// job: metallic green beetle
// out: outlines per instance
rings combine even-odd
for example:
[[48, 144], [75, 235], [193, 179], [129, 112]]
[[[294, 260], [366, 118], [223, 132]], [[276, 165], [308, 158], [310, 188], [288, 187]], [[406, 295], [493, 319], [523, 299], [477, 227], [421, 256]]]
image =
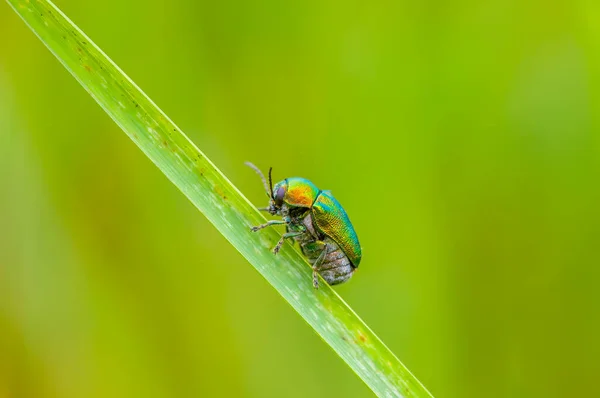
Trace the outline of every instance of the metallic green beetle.
[[256, 171], [261, 178], [266, 191], [270, 199], [269, 206], [258, 210], [266, 211], [272, 215], [282, 216], [283, 220], [272, 220], [264, 224], [251, 228], [254, 232], [271, 225], [286, 224], [286, 232], [272, 251], [277, 255], [285, 240], [293, 238], [298, 242], [303, 253], [307, 258], [313, 269], [313, 286], [318, 289], [318, 272], [328, 284], [333, 285], [343, 283], [351, 277], [361, 261], [362, 254], [361, 247], [354, 229], [346, 213], [340, 204], [332, 195], [330, 191], [323, 191], [317, 188], [313, 183], [306, 179], [298, 177], [287, 178], [273, 186], [271, 176], [272, 167], [269, 171], [269, 186], [261, 171], [249, 161], [247, 165]]

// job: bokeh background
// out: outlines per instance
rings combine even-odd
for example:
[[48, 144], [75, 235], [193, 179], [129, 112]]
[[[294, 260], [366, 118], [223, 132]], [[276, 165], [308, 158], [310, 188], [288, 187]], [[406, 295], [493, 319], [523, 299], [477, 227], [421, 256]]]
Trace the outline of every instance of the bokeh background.
[[[57, 4], [132, 77], [253, 202], [264, 204], [263, 186], [243, 162], [250, 159], [265, 169], [272, 164], [276, 179], [299, 174], [334, 192], [349, 213], [363, 245], [364, 259], [357, 277], [336, 289], [436, 397], [541, 397], [600, 396], [599, 289], [600, 240], [600, 4], [595, 1], [338, 1], [116, 1], [57, 0]], [[367, 397], [370, 391], [127, 138], [5, 4], [0, 4], [0, 397]]]

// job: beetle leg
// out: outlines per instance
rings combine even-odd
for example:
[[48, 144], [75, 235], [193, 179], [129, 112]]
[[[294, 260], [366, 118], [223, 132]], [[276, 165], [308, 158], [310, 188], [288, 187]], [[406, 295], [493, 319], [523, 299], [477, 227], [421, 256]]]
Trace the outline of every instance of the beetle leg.
[[304, 232], [288, 232], [284, 234], [283, 234], [281, 238], [278, 242], [276, 246], [274, 247], [273, 252], [274, 254], [278, 254], [282, 246], [285, 241], [285, 239], [290, 239], [296, 236], [298, 236], [304, 234]]
[[267, 222], [267, 223], [252, 227], [251, 230], [254, 232], [272, 225], [275, 225], [288, 224], [288, 221], [278, 220], [271, 220]]
[[327, 247], [325, 243], [323, 242], [318, 242], [323, 244], [323, 249], [318, 257], [315, 261], [312, 266], [313, 272], [313, 285], [315, 289], [319, 289], [318, 270], [319, 268], [322, 264], [323, 263], [327, 253]]

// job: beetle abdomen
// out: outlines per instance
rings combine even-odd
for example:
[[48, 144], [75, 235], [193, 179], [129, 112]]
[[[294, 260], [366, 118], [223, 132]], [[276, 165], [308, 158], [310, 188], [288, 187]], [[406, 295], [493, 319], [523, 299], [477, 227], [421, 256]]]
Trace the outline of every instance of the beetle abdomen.
[[339, 284], [347, 281], [352, 275], [355, 269], [345, 253], [341, 249], [337, 243], [330, 238], [326, 237], [322, 242], [311, 240], [310, 241], [302, 240], [299, 242], [303, 253], [307, 258], [310, 264], [314, 266], [316, 262], [324, 249], [326, 251], [325, 257], [320, 265], [316, 269], [326, 282], [331, 285]]

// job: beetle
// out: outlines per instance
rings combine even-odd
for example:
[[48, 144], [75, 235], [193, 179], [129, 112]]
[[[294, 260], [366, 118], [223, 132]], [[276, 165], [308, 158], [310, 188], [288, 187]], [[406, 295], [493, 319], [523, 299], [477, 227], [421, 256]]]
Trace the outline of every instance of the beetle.
[[274, 255], [279, 252], [286, 239], [293, 239], [299, 243], [302, 252], [312, 266], [313, 272], [313, 286], [318, 289], [319, 283], [317, 273], [321, 275], [328, 284], [334, 285], [346, 282], [353, 274], [361, 262], [362, 250], [355, 230], [346, 212], [340, 204], [328, 190], [320, 190], [309, 180], [299, 177], [286, 178], [272, 186], [272, 168], [269, 169], [269, 185], [264, 175], [253, 163], [245, 163], [260, 176], [269, 200], [269, 205], [258, 210], [265, 211], [274, 216], [281, 216], [282, 220], [271, 220], [264, 224], [252, 227], [253, 232], [275, 225], [286, 225], [286, 231], [273, 249]]

